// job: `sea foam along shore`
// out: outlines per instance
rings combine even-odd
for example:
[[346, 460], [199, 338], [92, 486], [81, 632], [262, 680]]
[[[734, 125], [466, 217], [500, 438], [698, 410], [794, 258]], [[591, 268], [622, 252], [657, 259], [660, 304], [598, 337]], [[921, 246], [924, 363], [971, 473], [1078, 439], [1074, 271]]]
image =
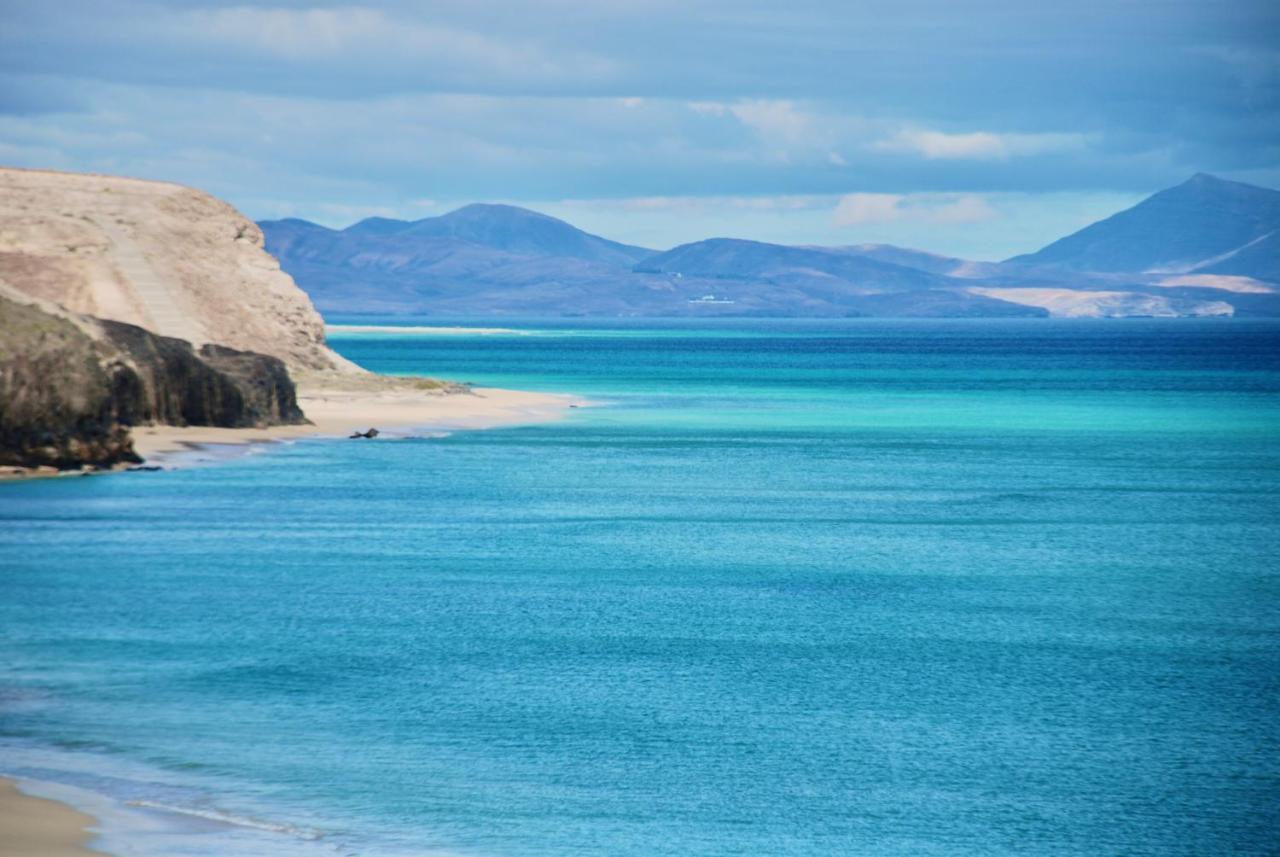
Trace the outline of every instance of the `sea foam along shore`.
[[86, 847], [92, 835], [89, 829], [97, 824], [97, 819], [59, 801], [27, 793], [19, 788], [19, 784], [12, 779], [0, 778], [0, 857], [89, 857], [101, 853]]
[[325, 841], [318, 831], [231, 814], [215, 809], [163, 804], [139, 799], [123, 799], [85, 786], [21, 776], [0, 776], [0, 857], [102, 857], [106, 855], [134, 855], [215, 854], [221, 857], [328, 857], [351, 852], [338, 842]]

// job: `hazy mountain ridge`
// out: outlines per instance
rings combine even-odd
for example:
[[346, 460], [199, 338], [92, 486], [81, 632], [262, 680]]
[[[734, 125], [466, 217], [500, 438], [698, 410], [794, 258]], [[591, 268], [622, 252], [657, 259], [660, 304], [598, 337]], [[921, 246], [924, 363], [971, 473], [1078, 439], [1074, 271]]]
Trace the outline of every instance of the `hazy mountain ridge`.
[[867, 293], [935, 288], [947, 284], [941, 277], [923, 270], [880, 261], [869, 257], [832, 251], [825, 248], [788, 246], [730, 238], [713, 238], [680, 246], [637, 262], [633, 270], [639, 273], [671, 273], [715, 279], [746, 279], [774, 276], [790, 272], [814, 271], [834, 276], [865, 289]]
[[410, 222], [374, 216], [339, 231], [296, 219], [262, 222], [267, 247], [323, 311], [465, 315], [678, 316], [724, 315], [781, 316], [1158, 315], [1280, 314], [1280, 262], [1280, 192], [1201, 175], [1032, 253], [1001, 262], [979, 262], [890, 245], [790, 246], [731, 238], [710, 238], [659, 252], [607, 240], [549, 216], [507, 205], [470, 205], [441, 216]]
[[1135, 206], [1052, 243], [1035, 253], [1013, 257], [1010, 262], [1035, 266], [1048, 266], [1080, 271], [1152, 273], [1181, 273], [1210, 268], [1280, 229], [1280, 191], [1225, 180], [1201, 173], [1180, 185], [1155, 194]]

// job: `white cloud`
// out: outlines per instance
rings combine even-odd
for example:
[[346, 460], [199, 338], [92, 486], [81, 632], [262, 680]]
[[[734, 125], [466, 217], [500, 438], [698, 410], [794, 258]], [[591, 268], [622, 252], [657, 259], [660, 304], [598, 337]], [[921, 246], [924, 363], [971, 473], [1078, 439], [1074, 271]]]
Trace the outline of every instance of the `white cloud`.
[[154, 23], [156, 37], [178, 43], [195, 39], [220, 48], [228, 47], [287, 62], [322, 63], [357, 63], [362, 72], [376, 67], [382, 75], [390, 69], [439, 81], [451, 79], [468, 85], [497, 79], [530, 81], [600, 79], [613, 75], [617, 69], [612, 59], [575, 50], [554, 50], [529, 38], [496, 37], [481, 29], [443, 25], [435, 20], [392, 15], [380, 9], [357, 6], [299, 9], [244, 6], [176, 11], [159, 16]]
[[792, 146], [809, 143], [814, 135], [812, 119], [798, 110], [792, 102], [784, 100], [748, 100], [733, 105], [728, 109], [738, 120], [754, 131], [763, 139], [773, 143]]
[[922, 155], [927, 159], [957, 159], [1000, 160], [1015, 156], [1022, 156], [1083, 147], [1090, 139], [1087, 135], [1063, 133], [1017, 134], [1000, 134], [982, 131], [952, 134], [928, 129], [906, 128], [889, 137], [875, 141], [870, 148], [877, 151], [912, 153]]
[[710, 101], [691, 101], [685, 103], [686, 107], [696, 113], [709, 116], [723, 116], [729, 113], [729, 109], [728, 105], [718, 102]]
[[816, 114], [798, 107], [793, 101], [781, 99], [745, 99], [734, 102], [698, 101], [683, 102], [686, 108], [702, 116], [727, 118], [731, 117], [742, 127], [750, 131], [767, 149], [767, 158], [785, 163], [790, 161], [790, 155], [803, 153], [819, 156], [833, 163], [843, 159], [830, 149], [835, 145], [840, 117]]
[[199, 26], [195, 31], [207, 39], [238, 44], [289, 58], [334, 55], [372, 38], [395, 37], [390, 20], [379, 10], [354, 7], [329, 9], [273, 9], [241, 6], [231, 8], [194, 10], [189, 13], [191, 21]]
[[934, 131], [908, 131], [904, 130], [895, 137], [877, 146], [882, 149], [915, 151], [930, 159], [941, 158], [1003, 158], [1008, 156], [1008, 150], [1002, 138], [995, 134], [984, 132], [961, 134], [950, 134]]
[[840, 197], [833, 213], [833, 224], [842, 227], [889, 223], [899, 221], [951, 225], [981, 222], [997, 218], [997, 212], [983, 196], [978, 194], [915, 194], [909, 195], [866, 193], [854, 193]]
[[949, 201], [930, 207], [926, 205], [923, 219], [935, 223], [956, 224], [973, 223], [991, 220], [998, 217], [998, 213], [983, 196], [976, 194], [961, 194]]
[[888, 222], [901, 219], [902, 215], [901, 203], [904, 197], [894, 194], [866, 193], [854, 193], [841, 197], [833, 215], [835, 224], [839, 226], [849, 226]]
[[639, 211], [659, 211], [700, 212], [729, 210], [748, 211], [796, 211], [820, 209], [831, 205], [830, 195], [722, 196], [661, 196], [594, 199], [571, 199], [559, 200], [554, 204], [575, 209]]

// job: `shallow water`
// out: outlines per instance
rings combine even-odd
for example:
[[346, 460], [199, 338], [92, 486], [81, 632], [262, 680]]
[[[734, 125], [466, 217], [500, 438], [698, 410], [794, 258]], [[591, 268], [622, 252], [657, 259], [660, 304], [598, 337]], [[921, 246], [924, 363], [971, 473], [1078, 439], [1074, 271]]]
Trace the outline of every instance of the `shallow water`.
[[1053, 322], [1039, 321], [883, 322], [527, 323], [527, 336], [342, 335], [335, 346], [371, 369], [583, 394], [600, 403], [556, 424], [376, 443], [305, 441], [243, 459], [187, 470], [0, 486], [0, 770], [140, 801], [288, 829], [225, 832], [217, 853], [263, 853], [260, 836], [302, 853], [540, 855], [1273, 853], [1280, 788], [1280, 594], [1276, 566], [1280, 513], [1280, 326], [1258, 322]]

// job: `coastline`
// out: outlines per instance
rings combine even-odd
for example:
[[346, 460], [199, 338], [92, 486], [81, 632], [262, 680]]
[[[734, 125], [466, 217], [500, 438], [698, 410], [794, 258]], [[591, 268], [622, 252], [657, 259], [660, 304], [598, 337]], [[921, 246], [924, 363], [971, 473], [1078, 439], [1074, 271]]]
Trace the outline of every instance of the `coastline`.
[[561, 418], [569, 407], [582, 403], [577, 397], [491, 388], [475, 388], [468, 391], [421, 390], [399, 385], [306, 386], [299, 384], [298, 403], [312, 424], [235, 429], [210, 427], [145, 426], [134, 430], [135, 450], [151, 465], [171, 463], [175, 456], [209, 445], [252, 445], [310, 437], [349, 438], [352, 433], [376, 428], [382, 437], [403, 437], [425, 432], [494, 428], [511, 425], [547, 422]]
[[[144, 460], [143, 467], [174, 467], [193, 452], [215, 446], [242, 447], [246, 450], [253, 446], [311, 437], [346, 438], [375, 427], [383, 438], [405, 437], [424, 433], [542, 423], [561, 419], [569, 408], [584, 405], [584, 400], [571, 395], [529, 392], [494, 388], [462, 388], [424, 379], [369, 375], [336, 379], [328, 377], [298, 379], [297, 390], [298, 402], [310, 424], [248, 428], [153, 425], [136, 426], [132, 432], [135, 450]], [[98, 471], [6, 467], [0, 470], [0, 482], [42, 477], [72, 476], [128, 470], [128, 466]]]
[[27, 857], [38, 854], [47, 857], [99, 857], [106, 853], [89, 848], [87, 844], [94, 836], [90, 829], [98, 825], [99, 820], [58, 800], [31, 795], [21, 789], [18, 780], [0, 776], [0, 857]]
[[325, 324], [326, 334], [372, 334], [411, 335], [467, 336], [484, 335], [507, 335], [524, 336], [533, 335], [529, 330], [501, 327], [433, 326], [409, 325], [405, 326], [389, 325], [338, 324]]

